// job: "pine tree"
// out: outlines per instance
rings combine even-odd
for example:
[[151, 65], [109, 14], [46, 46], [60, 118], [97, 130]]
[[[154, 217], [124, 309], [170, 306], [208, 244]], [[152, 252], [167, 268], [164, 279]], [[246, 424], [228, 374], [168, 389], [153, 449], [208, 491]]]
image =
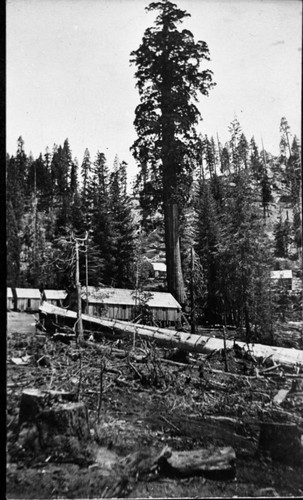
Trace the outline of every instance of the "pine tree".
[[290, 241], [291, 229], [288, 217], [283, 221], [282, 219], [282, 215], [280, 212], [279, 218], [274, 228], [275, 246], [275, 255], [278, 257], [288, 257], [288, 252]]
[[65, 139], [63, 147], [54, 145], [53, 155], [51, 165], [51, 172], [54, 189], [55, 201], [56, 207], [58, 208], [57, 223], [57, 234], [60, 234], [61, 228], [67, 227], [70, 223], [70, 205], [71, 201], [70, 194], [70, 180], [72, 164], [72, 155], [68, 139]]
[[[98, 150], [95, 161], [91, 168], [91, 174], [88, 178], [86, 197], [84, 201], [87, 211], [85, 215], [86, 221], [86, 227], [91, 237], [89, 247], [92, 250], [89, 259], [94, 268], [98, 267], [98, 273], [94, 276], [94, 281], [100, 283], [110, 284], [110, 264], [112, 257], [112, 218], [110, 208], [109, 179], [109, 173], [105, 155]], [[99, 265], [96, 264], [99, 259]]]
[[21, 244], [19, 236], [18, 225], [15, 215], [15, 213], [11, 199], [6, 202], [6, 225], [7, 241], [6, 239], [7, 247], [7, 264], [6, 268], [7, 276], [7, 286], [12, 287], [17, 287], [19, 283], [20, 271], [20, 260]]
[[81, 206], [85, 223], [85, 228], [88, 230], [90, 226], [89, 210], [90, 204], [90, 199], [89, 192], [90, 194], [89, 186], [90, 180], [92, 173], [92, 167], [89, 150], [86, 148], [81, 166], [82, 189], [81, 190]]
[[17, 149], [16, 156], [6, 157], [6, 203], [7, 209], [6, 220], [7, 256], [7, 282], [13, 286], [17, 286], [20, 278], [21, 256], [21, 241], [20, 234], [22, 227], [22, 220], [25, 212], [26, 190], [26, 183], [28, 163], [28, 159], [24, 151], [24, 142], [21, 135], [17, 142]]
[[197, 154], [198, 139], [195, 128], [200, 113], [194, 103], [198, 95], [198, 91], [206, 96], [211, 86], [211, 71], [201, 69], [200, 65], [203, 59], [209, 60], [208, 48], [205, 42], [195, 42], [192, 33], [188, 30], [178, 30], [176, 25], [189, 15], [167, 0], [152, 3], [147, 7], [148, 11], [159, 10], [154, 26], [146, 30], [140, 47], [131, 53], [131, 62], [137, 65], [136, 78], [141, 101], [136, 110], [135, 125], [138, 135], [132, 149], [135, 157], [141, 166], [149, 170], [148, 184], [157, 204], [161, 205], [164, 213], [167, 274], [169, 291], [183, 304], [185, 298], [180, 253], [179, 230], [179, 218], [190, 189], [194, 164]]
[[263, 166], [262, 161], [259, 154], [258, 148], [255, 141], [254, 137], [252, 137], [250, 143], [250, 166], [254, 177], [258, 182], [262, 178], [263, 170]]
[[218, 214], [218, 206], [213, 196], [210, 182], [200, 178], [197, 194], [195, 199], [196, 227], [196, 239], [195, 250], [200, 262], [203, 273], [201, 277], [201, 282], [205, 283], [206, 290], [199, 296], [198, 305], [203, 321], [212, 324], [223, 321], [220, 315], [220, 305], [218, 301], [218, 275], [217, 246], [220, 239], [220, 222]]
[[85, 228], [85, 217], [83, 212], [83, 208], [81, 202], [81, 196], [79, 191], [78, 170], [79, 169], [78, 164], [77, 158], [76, 157], [72, 163], [71, 171], [70, 184], [70, 215], [71, 225], [76, 233], [82, 233]]
[[268, 312], [270, 308], [268, 293], [269, 287], [269, 270], [270, 256], [268, 240], [265, 231], [259, 206], [253, 189], [248, 171], [243, 170], [232, 177], [233, 183], [228, 183], [225, 190], [224, 211], [221, 215], [221, 231], [219, 243], [217, 247], [218, 277], [218, 288], [222, 306], [226, 320], [230, 321], [237, 326], [244, 326], [246, 331], [246, 340], [251, 339], [251, 335], [256, 332], [262, 335], [266, 332], [270, 324], [270, 317]]
[[231, 136], [229, 144], [231, 151], [231, 162], [234, 172], [238, 172], [242, 165], [242, 159], [240, 153], [243, 154], [242, 149], [241, 151], [240, 143], [242, 135], [242, 130], [239, 122], [236, 116], [230, 124], [228, 128]]
[[261, 190], [262, 198], [263, 214], [264, 220], [266, 217], [266, 212], [268, 215], [268, 209], [269, 203], [273, 201], [272, 194], [271, 185], [266, 169], [264, 169], [264, 173], [262, 178], [261, 181]]
[[285, 117], [281, 117], [280, 128], [281, 135], [280, 144], [280, 150], [281, 156], [286, 157], [291, 155], [290, 138], [290, 127]]
[[240, 136], [238, 147], [238, 152], [240, 160], [244, 166], [245, 169], [249, 168], [248, 167], [248, 159], [249, 145], [247, 140], [243, 132], [242, 132]]
[[126, 169], [128, 165], [124, 162], [120, 163], [116, 156], [113, 171], [110, 176], [110, 183], [109, 187], [110, 199], [110, 209], [112, 225], [111, 230], [111, 236], [112, 246], [110, 260], [110, 269], [108, 269], [108, 275], [111, 276], [112, 282], [116, 287], [128, 287], [134, 284], [134, 266], [135, 254], [134, 225], [132, 211], [131, 201], [127, 193], [127, 174]]
[[222, 148], [221, 155], [221, 172], [222, 174], [226, 172], [229, 173], [230, 173], [231, 160], [228, 148], [226, 145]]
[[216, 154], [213, 137], [209, 140], [206, 134], [203, 141], [203, 147], [202, 145], [203, 150], [206, 168], [208, 171], [211, 178], [216, 172]]

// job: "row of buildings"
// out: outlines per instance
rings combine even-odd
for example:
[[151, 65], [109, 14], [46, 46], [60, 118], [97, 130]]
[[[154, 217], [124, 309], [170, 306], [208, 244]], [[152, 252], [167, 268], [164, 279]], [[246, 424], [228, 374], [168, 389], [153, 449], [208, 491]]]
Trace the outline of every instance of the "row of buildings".
[[[133, 320], [142, 313], [142, 309], [146, 304], [154, 322], [160, 326], [173, 326], [181, 320], [181, 306], [170, 293], [162, 292], [147, 292], [148, 296], [135, 290], [114, 288], [104, 288], [88, 287], [88, 294], [84, 286], [81, 293], [82, 305], [82, 312], [91, 315], [100, 316], [127, 321]], [[38, 289], [22, 288], [7, 288], [7, 309], [25, 312], [37, 312], [41, 304], [45, 301], [56, 306], [67, 308], [75, 311], [77, 307], [76, 293], [75, 291], [69, 294], [63, 290], [45, 290], [41, 293]]]
[[[147, 305], [148, 311], [155, 323], [161, 326], [172, 326], [181, 321], [181, 306], [170, 293], [154, 291], [141, 294], [137, 291], [128, 289], [110, 288], [83, 287], [82, 292], [82, 312], [94, 316], [100, 316], [127, 321], [134, 320], [142, 311], [142, 306]], [[54, 290], [46, 289], [41, 292], [37, 289], [27, 288], [7, 288], [7, 309], [24, 312], [37, 312], [44, 300], [53, 305], [70, 309], [76, 310], [77, 306], [77, 301], [75, 291], [69, 294], [63, 290]], [[282, 284], [285, 290], [296, 292], [302, 289], [302, 284], [297, 284], [298, 279], [293, 274], [292, 270], [280, 270], [270, 272], [273, 286]], [[163, 267], [160, 271], [164, 272]]]

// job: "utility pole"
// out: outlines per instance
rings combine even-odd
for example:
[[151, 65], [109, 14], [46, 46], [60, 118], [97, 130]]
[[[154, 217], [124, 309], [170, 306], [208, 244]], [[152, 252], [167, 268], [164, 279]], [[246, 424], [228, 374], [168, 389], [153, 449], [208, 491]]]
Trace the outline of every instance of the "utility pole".
[[[88, 239], [86, 236], [85, 245], [86, 249], [85, 253], [85, 257], [86, 273], [86, 314], [88, 314]], [[88, 236], [88, 233], [87, 234]]]
[[79, 242], [83, 244], [86, 242], [88, 235], [87, 231], [85, 237], [86, 238], [78, 238], [74, 237], [75, 242], [76, 264], [76, 282], [77, 304], [77, 337], [78, 343], [80, 340], [80, 342], [84, 340], [83, 324], [82, 319], [81, 295], [80, 273], [79, 266]]
[[76, 280], [77, 302], [77, 337], [78, 343], [80, 340], [80, 342], [84, 340], [83, 325], [82, 318], [81, 297], [81, 289], [79, 271], [79, 244], [77, 239], [75, 237], [76, 264]]
[[33, 255], [34, 271], [35, 281], [36, 281], [38, 277], [37, 258], [37, 225], [38, 227], [37, 220], [37, 192], [36, 171], [36, 163], [34, 163], [34, 192], [33, 209], [34, 225], [33, 246]]
[[191, 334], [195, 334], [195, 310], [194, 291], [194, 250], [192, 246], [191, 248], [191, 287], [190, 291], [191, 307]]

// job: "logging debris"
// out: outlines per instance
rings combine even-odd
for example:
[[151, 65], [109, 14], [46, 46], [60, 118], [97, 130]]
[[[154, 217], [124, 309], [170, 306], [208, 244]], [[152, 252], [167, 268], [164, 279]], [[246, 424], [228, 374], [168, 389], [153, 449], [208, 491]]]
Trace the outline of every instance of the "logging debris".
[[[216, 496], [220, 496], [218, 476], [209, 477], [199, 470], [201, 459], [192, 465], [193, 482], [181, 483], [178, 473], [172, 473], [170, 467], [185, 469], [194, 454], [202, 457], [211, 451], [232, 448], [231, 457], [236, 455], [236, 477], [241, 479], [237, 491], [231, 479], [235, 471], [230, 460], [230, 474], [221, 472], [221, 479], [232, 495], [253, 493], [261, 486], [274, 487], [279, 494], [298, 493], [303, 486], [299, 481], [300, 455], [297, 440], [293, 447], [297, 461], [292, 466], [298, 477], [296, 486], [291, 485], [289, 469], [285, 469], [280, 455], [259, 444], [262, 425], [266, 423], [292, 425], [300, 437], [303, 432], [301, 376], [292, 366], [266, 366], [256, 357], [245, 350], [231, 348], [226, 350], [228, 369], [226, 373], [223, 353], [219, 349], [208, 357], [206, 353], [186, 352], [188, 363], [171, 360], [177, 348], [159, 346], [154, 342], [137, 336], [135, 346], [132, 338], [101, 338], [99, 342], [88, 341], [82, 346], [78, 346], [73, 338], [66, 344], [58, 336], [56, 342], [48, 333], [32, 336], [17, 334], [8, 336], [7, 392], [8, 396], [7, 427], [8, 437], [9, 488], [12, 493], [18, 491], [17, 479], [21, 473], [14, 464], [25, 464], [28, 476], [34, 482], [31, 470], [53, 471], [56, 464], [73, 471], [73, 479], [64, 478], [70, 493], [74, 487], [78, 497], [107, 497], [114, 494], [120, 496], [128, 495], [143, 496], [142, 491], [150, 484], [155, 488], [169, 484], [193, 493], [194, 484], [201, 492], [208, 491], [208, 481], [212, 481]], [[90, 438], [83, 447], [73, 435], [68, 441], [56, 440], [54, 446], [43, 448], [38, 429], [19, 420], [23, 392], [33, 389], [49, 394], [51, 403], [66, 404], [67, 398], [84, 404], [87, 409]], [[246, 467], [264, 472], [263, 461], [270, 459], [277, 464], [274, 469], [269, 468], [271, 477], [258, 484], [257, 476], [244, 481]], [[56, 485], [57, 496], [72, 495], [60, 487], [64, 473]], [[289, 391], [284, 400], [278, 403], [273, 400], [280, 390]], [[27, 365], [13, 363], [12, 358], [29, 356]], [[42, 365], [39, 359], [48, 358], [50, 363]], [[284, 487], [278, 480], [284, 474]], [[170, 479], [171, 483], [162, 483], [162, 478]], [[55, 479], [59, 472], [49, 472]], [[105, 467], [107, 460], [113, 465]], [[92, 488], [88, 494], [84, 487]], [[179, 458], [174, 463], [172, 456]], [[200, 472], [205, 479], [199, 479]], [[127, 463], [122, 460], [129, 456]]]

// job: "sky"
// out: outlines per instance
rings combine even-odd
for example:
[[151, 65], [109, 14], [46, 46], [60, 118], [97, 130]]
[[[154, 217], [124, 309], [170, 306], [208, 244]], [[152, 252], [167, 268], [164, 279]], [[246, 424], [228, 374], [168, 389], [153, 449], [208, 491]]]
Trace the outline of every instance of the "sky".
[[[60, 145], [68, 137], [73, 156], [81, 164], [85, 149], [89, 149], [93, 161], [98, 151], [104, 153], [111, 168], [116, 154], [129, 165], [129, 180], [133, 178], [138, 167], [129, 149], [137, 136], [133, 125], [135, 109], [139, 102], [139, 96], [134, 75], [135, 67], [129, 64], [130, 52], [138, 48], [146, 28], [153, 25], [156, 13], [147, 13], [144, 8], [151, 2], [147, 0], [7, 0], [6, 41], [6, 103], [7, 113], [6, 132], [7, 152], [11, 155], [16, 153], [18, 136], [22, 136], [26, 153], [32, 152], [34, 158], [55, 144]], [[280, 135], [279, 128], [281, 117], [286, 116], [292, 133], [301, 136], [302, 0], [173, 0], [179, 7], [192, 15], [181, 26], [192, 31], [196, 40], [203, 40], [208, 44], [211, 60], [204, 63], [204, 68], [213, 70], [215, 87], [207, 97], [201, 95], [198, 105], [203, 119], [198, 127], [198, 132], [216, 137], [217, 132], [222, 143], [229, 139], [228, 127], [233, 118], [237, 117], [248, 140], [253, 136], [261, 149], [261, 137], [265, 150], [278, 155]]]

